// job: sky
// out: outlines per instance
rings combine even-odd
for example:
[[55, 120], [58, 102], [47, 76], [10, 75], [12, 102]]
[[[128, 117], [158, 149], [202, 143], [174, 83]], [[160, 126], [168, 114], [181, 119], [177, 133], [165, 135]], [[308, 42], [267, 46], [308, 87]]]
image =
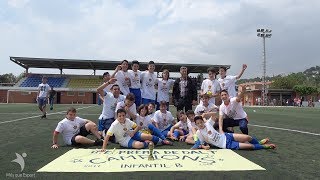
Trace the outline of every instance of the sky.
[[[0, 74], [8, 73], [19, 74], [25, 70], [9, 60], [9, 56], [84, 59], [105, 60], [124, 60], [122, 59], [145, 61], [206, 64], [229, 64], [232, 68], [227, 72], [234, 75], [239, 73], [244, 62], [248, 67], [242, 78], [262, 77], [262, 53], [263, 47], [262, 38], [257, 37], [257, 28], [267, 28], [272, 29], [272, 37], [266, 40], [267, 75], [287, 74], [293, 72], [303, 71], [312, 66], [320, 65], [319, 57], [320, 27], [320, 0], [270, 0], [266, 1], [258, 0], [136, 0], [113, 1], [91, 0], [56, 0], [52, 1], [34, 0], [0, 0]], [[34, 73], [59, 73], [59, 70], [35, 69], [28, 70]], [[93, 71], [64, 70], [65, 73], [78, 74], [89, 74]]]

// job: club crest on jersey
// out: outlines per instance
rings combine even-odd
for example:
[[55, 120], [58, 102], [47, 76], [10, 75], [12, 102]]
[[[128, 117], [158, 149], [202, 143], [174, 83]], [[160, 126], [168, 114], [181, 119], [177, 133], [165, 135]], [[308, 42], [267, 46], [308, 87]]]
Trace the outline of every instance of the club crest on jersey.
[[124, 132], [125, 131], [129, 130], [127, 128], [123, 128]]
[[209, 130], [208, 133], [210, 135], [213, 133]]
[[151, 80], [153, 79], [149, 79], [149, 82], [153, 81]]
[[78, 129], [77, 128], [76, 124], [75, 126], [73, 126], [74, 129]]
[[143, 126], [143, 122], [140, 122], [140, 126]]

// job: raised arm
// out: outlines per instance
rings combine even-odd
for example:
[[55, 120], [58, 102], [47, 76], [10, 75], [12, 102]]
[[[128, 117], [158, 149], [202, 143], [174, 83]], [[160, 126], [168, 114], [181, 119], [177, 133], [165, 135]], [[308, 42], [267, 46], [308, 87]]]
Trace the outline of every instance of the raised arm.
[[97, 92], [103, 97], [105, 96], [104, 89], [110, 84], [114, 84], [116, 82], [116, 78], [111, 78], [110, 80], [104, 83], [97, 88]]
[[244, 63], [240, 72], [236, 78], [236, 79], [240, 79], [247, 67], [246, 63], [245, 65]]
[[116, 74], [120, 69], [121, 71], [121, 65], [118, 65], [115, 70], [113, 74], [112, 73], [111, 78], [114, 78]]

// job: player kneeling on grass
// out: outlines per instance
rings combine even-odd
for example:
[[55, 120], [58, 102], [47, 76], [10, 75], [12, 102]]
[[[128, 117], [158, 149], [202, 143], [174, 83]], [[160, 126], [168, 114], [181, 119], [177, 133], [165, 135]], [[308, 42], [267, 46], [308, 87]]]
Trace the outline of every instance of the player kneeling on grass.
[[152, 122], [151, 118], [148, 114], [148, 106], [143, 104], [141, 105], [140, 105], [138, 109], [138, 113], [135, 117], [135, 121], [138, 126], [141, 126], [141, 128], [140, 132], [153, 135], [159, 137], [162, 141], [163, 144], [169, 145], [173, 145], [171, 141], [166, 140], [166, 137], [162, 134], [160, 130], [153, 125]]
[[121, 146], [129, 148], [140, 149], [148, 147], [148, 141], [152, 141], [155, 144], [162, 144], [162, 140], [161, 139], [157, 137], [152, 135], [139, 132], [137, 131], [141, 130], [141, 126], [137, 126], [134, 122], [129, 119], [126, 118], [126, 112], [124, 109], [121, 109], [117, 110], [117, 119], [112, 123], [110, 128], [108, 130], [103, 143], [102, 150], [105, 150], [110, 137], [113, 135], [115, 136], [116, 142], [120, 144]]
[[172, 126], [170, 130], [170, 138], [173, 140], [178, 141], [176, 140], [188, 142], [193, 141], [191, 138], [192, 137], [187, 138], [189, 133], [188, 123], [186, 114], [182, 111], [179, 111], [177, 114], [177, 118], [179, 121], [179, 122]]
[[[95, 123], [89, 120], [83, 119], [79, 117], [76, 116], [76, 109], [72, 107], [67, 110], [66, 118], [59, 122], [53, 134], [53, 143], [52, 148], [58, 148], [58, 134], [62, 134], [64, 141], [67, 145], [75, 145], [73, 146], [82, 145], [90, 145], [101, 146], [103, 142], [101, 136], [98, 132], [98, 131], [97, 127]], [[91, 133], [98, 138], [97, 139], [96, 141], [89, 139], [85, 137]]]
[[277, 145], [271, 144], [266, 144], [270, 141], [269, 140], [268, 138], [262, 139], [264, 140], [259, 141], [253, 137], [249, 136], [250, 135], [231, 133], [220, 133], [216, 131], [213, 127], [213, 123], [214, 123], [211, 118], [205, 123], [202, 116], [196, 116], [195, 119], [196, 125], [198, 126], [197, 135], [199, 139], [201, 144], [198, 148], [209, 149], [211, 144], [212, 145], [223, 149], [231, 149], [235, 150], [240, 149], [248, 149], [252, 150], [269, 149], [275, 149]]

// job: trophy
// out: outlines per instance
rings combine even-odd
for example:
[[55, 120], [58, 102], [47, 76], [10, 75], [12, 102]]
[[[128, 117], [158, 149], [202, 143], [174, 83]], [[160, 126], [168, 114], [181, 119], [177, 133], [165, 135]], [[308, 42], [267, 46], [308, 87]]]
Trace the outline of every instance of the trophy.
[[149, 154], [148, 159], [149, 161], [153, 161], [154, 159], [153, 155], [154, 145], [151, 141], [148, 146], [149, 150]]

